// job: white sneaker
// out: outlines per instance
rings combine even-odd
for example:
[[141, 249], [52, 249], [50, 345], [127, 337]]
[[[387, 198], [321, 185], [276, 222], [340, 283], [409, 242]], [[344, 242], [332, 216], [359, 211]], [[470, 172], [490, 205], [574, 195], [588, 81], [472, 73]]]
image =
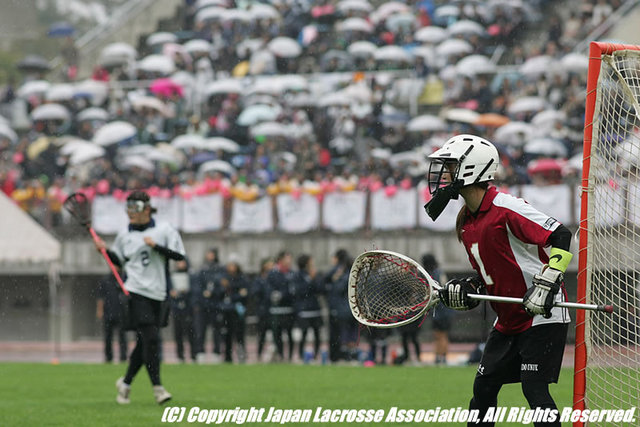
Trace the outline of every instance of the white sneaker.
[[130, 402], [129, 393], [130, 395], [130, 385], [124, 383], [124, 377], [120, 377], [116, 382], [117, 393], [116, 400], [119, 404], [129, 404]]
[[162, 404], [168, 401], [172, 398], [172, 396], [163, 386], [159, 385], [160, 386], [153, 386], [153, 391], [155, 399], [158, 404]]

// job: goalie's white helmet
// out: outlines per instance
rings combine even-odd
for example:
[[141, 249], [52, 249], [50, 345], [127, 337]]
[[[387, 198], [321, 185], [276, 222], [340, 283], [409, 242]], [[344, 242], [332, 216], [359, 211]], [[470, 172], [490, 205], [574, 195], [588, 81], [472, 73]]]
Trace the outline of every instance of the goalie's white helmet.
[[438, 150], [428, 156], [431, 160], [429, 171], [429, 188], [432, 195], [439, 189], [455, 182], [457, 187], [462, 187], [476, 183], [493, 180], [498, 169], [499, 163], [498, 151], [492, 143], [483, 138], [474, 135], [462, 134], [451, 138]]

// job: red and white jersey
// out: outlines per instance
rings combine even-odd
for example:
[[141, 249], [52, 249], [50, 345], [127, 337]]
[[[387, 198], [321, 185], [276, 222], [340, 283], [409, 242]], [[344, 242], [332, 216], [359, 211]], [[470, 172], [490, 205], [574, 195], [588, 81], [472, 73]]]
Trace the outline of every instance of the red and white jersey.
[[[560, 225], [558, 221], [538, 211], [522, 199], [500, 192], [494, 187], [489, 187], [478, 210], [475, 215], [468, 215], [462, 227], [462, 240], [472, 265], [485, 282], [487, 294], [522, 298], [528, 287], [532, 286], [533, 276], [541, 271], [542, 266], [548, 262], [548, 256], [544, 249], [551, 233]], [[570, 321], [567, 309], [556, 307], [552, 309], [552, 317], [548, 319], [538, 315], [533, 318], [526, 313], [522, 305], [518, 304], [492, 302], [491, 304], [498, 316], [495, 326], [498, 331], [507, 334], [517, 334], [533, 326], [546, 323], [566, 323]], [[565, 301], [564, 290], [556, 296], [556, 301]]]

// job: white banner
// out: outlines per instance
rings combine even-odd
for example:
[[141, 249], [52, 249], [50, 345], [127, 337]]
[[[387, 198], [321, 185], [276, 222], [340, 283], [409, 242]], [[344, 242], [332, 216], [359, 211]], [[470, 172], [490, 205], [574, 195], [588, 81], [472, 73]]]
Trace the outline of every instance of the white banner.
[[545, 214], [554, 218], [566, 226], [573, 223], [571, 208], [571, 202], [572, 196], [570, 187], [566, 185], [561, 184], [559, 185], [537, 186], [533, 185], [526, 185], [521, 187], [521, 197], [536, 209]]
[[406, 190], [398, 189], [396, 193], [390, 197], [386, 195], [384, 189], [371, 193], [371, 205], [370, 209], [371, 217], [371, 225], [372, 229], [387, 230], [415, 228], [417, 219], [417, 193], [416, 189], [410, 189]]
[[450, 231], [455, 230], [456, 219], [459, 211], [464, 203], [463, 198], [459, 196], [458, 200], [450, 200], [446, 207], [434, 222], [430, 217], [429, 217], [422, 206], [418, 207], [419, 212], [418, 217], [420, 227], [436, 231]]
[[360, 191], [352, 191], [350, 192], [334, 192], [325, 195], [322, 206], [323, 220], [323, 226], [329, 230], [335, 232], [350, 232], [361, 229], [365, 226], [366, 214], [366, 201], [367, 193]]
[[223, 225], [223, 196], [219, 193], [215, 194], [199, 196], [194, 196], [189, 199], [185, 199], [181, 201], [182, 207], [182, 223], [180, 229], [185, 232], [190, 233], [195, 233], [199, 232], [220, 230]]
[[92, 226], [96, 232], [104, 234], [116, 234], [121, 231], [127, 229], [129, 221], [128, 215], [126, 213], [126, 203], [124, 200], [120, 201], [111, 196], [96, 196], [93, 201], [92, 206]]
[[265, 232], [273, 230], [273, 217], [272, 206], [270, 197], [263, 197], [254, 202], [244, 202], [237, 199], [233, 199], [233, 204], [230, 225], [231, 232], [245, 232], [249, 233], [256, 232]]
[[320, 208], [318, 200], [316, 197], [306, 193], [302, 193], [297, 199], [288, 194], [281, 194], [276, 197], [276, 201], [278, 222], [278, 230], [289, 233], [304, 233], [318, 228], [320, 223]]
[[182, 199], [178, 197], [151, 197], [151, 205], [157, 209], [157, 213], [153, 215], [157, 222], [165, 222], [171, 224], [175, 229], [180, 229], [182, 221], [181, 222]]

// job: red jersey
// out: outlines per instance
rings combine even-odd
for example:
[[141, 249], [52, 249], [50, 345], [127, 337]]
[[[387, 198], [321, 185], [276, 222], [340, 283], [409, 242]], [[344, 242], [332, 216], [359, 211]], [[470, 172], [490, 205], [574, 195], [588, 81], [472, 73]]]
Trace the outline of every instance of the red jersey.
[[[472, 265], [485, 282], [488, 295], [495, 295], [522, 298], [528, 287], [532, 286], [533, 276], [539, 273], [543, 265], [548, 263], [548, 254], [543, 250], [551, 233], [561, 224], [556, 220], [538, 211], [522, 199], [503, 193], [499, 193], [495, 187], [489, 187], [477, 212], [472, 215], [468, 215], [462, 226], [462, 240]], [[565, 323], [570, 321], [568, 310], [556, 307], [552, 309], [552, 317], [548, 319], [538, 315], [532, 318], [525, 311], [522, 305], [518, 304], [492, 302], [491, 305], [498, 316], [495, 326], [498, 331], [507, 334], [514, 334], [522, 332], [535, 325], [546, 323]], [[555, 296], [557, 301], [564, 301], [564, 291]]]

